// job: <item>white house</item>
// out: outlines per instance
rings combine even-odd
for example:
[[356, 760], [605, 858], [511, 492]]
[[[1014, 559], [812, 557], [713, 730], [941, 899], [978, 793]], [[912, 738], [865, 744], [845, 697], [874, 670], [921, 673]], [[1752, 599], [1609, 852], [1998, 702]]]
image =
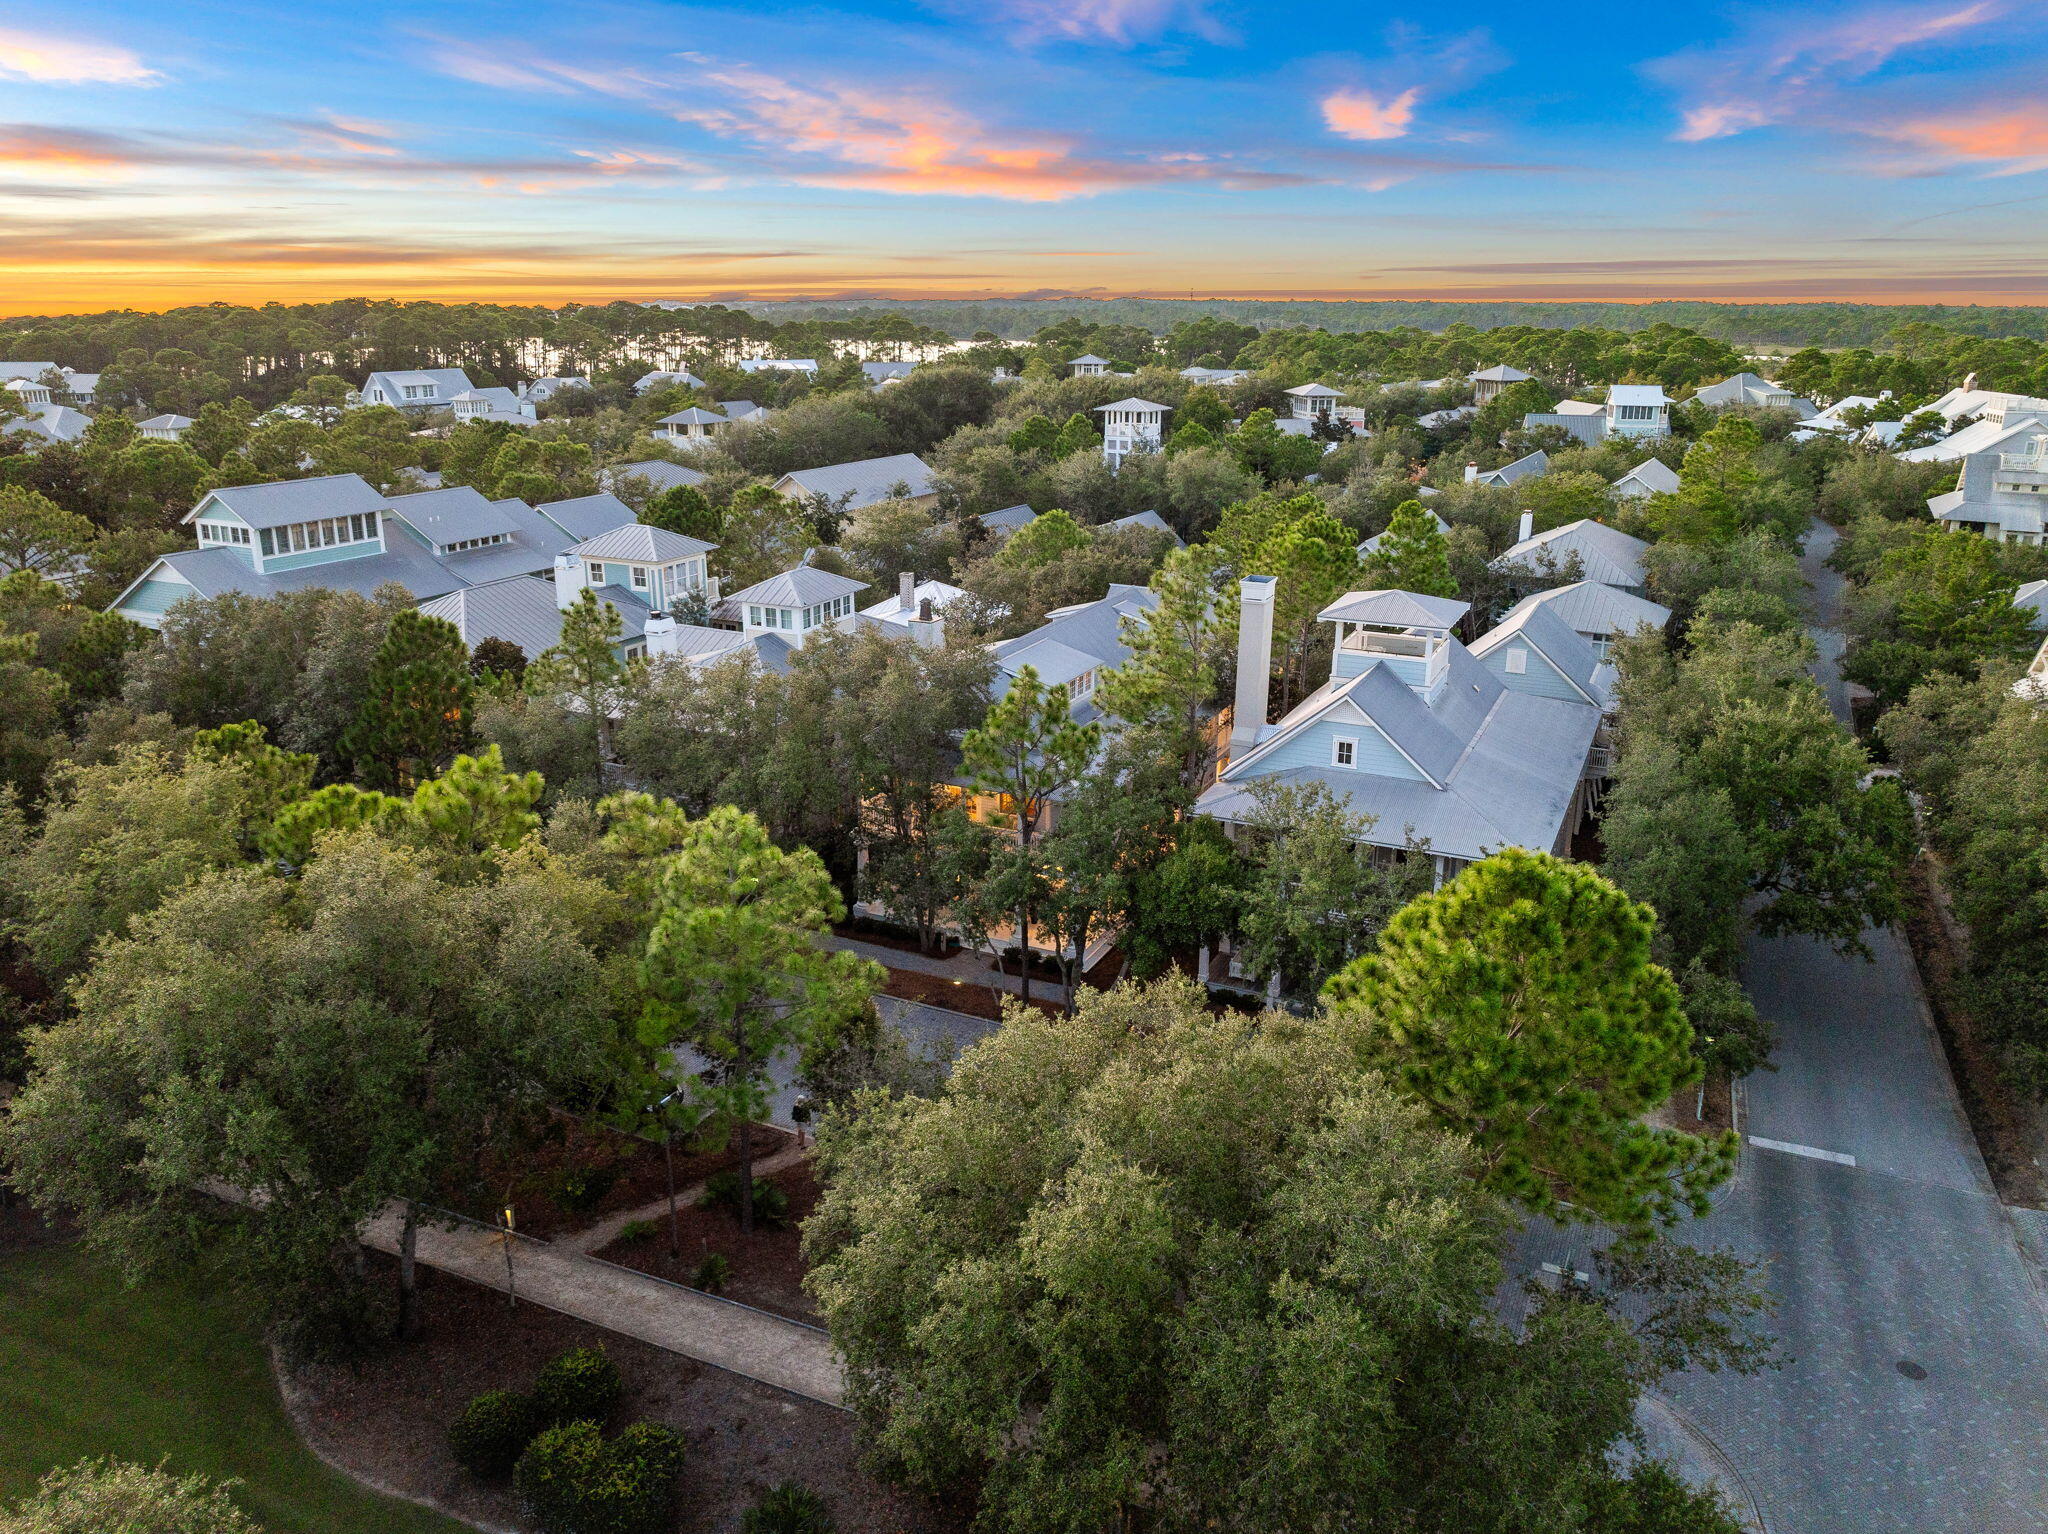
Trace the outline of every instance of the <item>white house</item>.
[[2040, 427], [2037, 434], [2007, 444], [2015, 451], [1976, 451], [1963, 458], [1957, 489], [1929, 499], [1929, 511], [1937, 521], [1953, 529], [1978, 533], [1998, 541], [2040, 545], [2044, 535], [2044, 517], [2048, 517], [2048, 427]]
[[533, 380], [519, 391], [521, 397], [536, 404], [545, 402], [566, 390], [591, 387], [589, 379], [578, 375], [551, 375]]
[[1103, 598], [1053, 611], [1039, 628], [990, 646], [996, 667], [993, 695], [999, 699], [1025, 667], [1030, 667], [1045, 686], [1065, 685], [1069, 688], [1072, 716], [1085, 723], [1103, 718], [1095, 693], [1104, 674], [1123, 665], [1131, 657], [1125, 631], [1126, 621], [1142, 623], [1158, 604], [1157, 596], [1146, 586], [1111, 584]]
[[1606, 418], [1606, 434], [1636, 437], [1668, 436], [1670, 400], [1660, 385], [1637, 385], [1617, 384], [1608, 388]]
[[1277, 722], [1266, 722], [1276, 582], [1253, 575], [1242, 581], [1238, 680], [1227, 762], [1195, 806], [1235, 835], [1256, 807], [1251, 785], [1261, 781], [1322, 784], [1353, 813], [1374, 817], [1361, 842], [1394, 855], [1428, 855], [1441, 879], [1505, 846], [1564, 853], [1579, 823], [1600, 761], [1593, 750], [1607, 703], [1598, 659], [1587, 642], [1543, 608], [1468, 648], [1451, 634], [1470, 604], [1401, 591], [1360, 591], [1343, 596], [1319, 615], [1335, 629], [1330, 679]]
[[1676, 471], [1658, 459], [1650, 458], [1632, 468], [1610, 486], [1610, 494], [1621, 499], [1639, 499], [1654, 494], [1676, 492], [1680, 486], [1680, 478]]
[[458, 422], [479, 421], [500, 423], [524, 427], [536, 424], [538, 417], [534, 404], [530, 399], [522, 398], [507, 387], [472, 388], [458, 394], [449, 402]]
[[1531, 531], [1533, 516], [1524, 512], [1520, 539], [1490, 563], [1494, 571], [1518, 578], [1546, 583], [1570, 569], [1572, 558], [1578, 559], [1578, 577], [1643, 595], [1647, 581], [1642, 561], [1649, 544], [1593, 519], [1581, 519], [1538, 534]]
[[1199, 386], [1218, 388], [1228, 387], [1243, 382], [1251, 376], [1250, 370], [1242, 368], [1190, 366], [1179, 370], [1179, 376]]
[[1595, 581], [1584, 580], [1528, 594], [1503, 616], [1501, 627], [1511, 625], [1526, 608], [1545, 607], [1590, 644], [1601, 661], [1607, 659], [1612, 641], [1646, 627], [1662, 631], [1669, 623], [1671, 610], [1625, 589]]
[[870, 361], [861, 363], [861, 371], [872, 387], [900, 381], [911, 374], [917, 365], [913, 362], [893, 361]]
[[27, 410], [39, 409], [55, 403], [55, 392], [51, 384], [35, 377], [17, 377], [5, 380], [4, 386], [18, 407]]
[[637, 380], [634, 386], [636, 394], [644, 394], [658, 388], [676, 387], [705, 388], [704, 381], [687, 371], [651, 371]]
[[740, 371], [748, 373], [767, 372], [796, 372], [813, 375], [819, 371], [819, 362], [815, 359], [751, 358], [739, 360], [735, 365]]
[[370, 374], [359, 392], [359, 403], [364, 406], [390, 406], [405, 410], [448, 408], [456, 396], [468, 393], [475, 388], [463, 369], [395, 370], [381, 371]]
[[1108, 372], [1111, 365], [1109, 361], [1091, 353], [1069, 360], [1068, 365], [1071, 370], [1071, 376], [1101, 376]]
[[855, 625], [855, 596], [868, 588], [868, 583], [809, 566], [798, 566], [734, 593], [721, 604], [721, 611], [737, 616], [743, 635], [774, 634], [800, 645], [826, 628], [849, 633]]
[[676, 444], [687, 446], [708, 442], [719, 432], [735, 423], [721, 413], [694, 406], [665, 416], [655, 423], [651, 434]]
[[1469, 375], [1475, 402], [1483, 405], [1517, 382], [1530, 380], [1533, 375], [1507, 365], [1496, 365]]
[[963, 589], [932, 577], [919, 582], [912, 572], [901, 572], [897, 591], [880, 602], [859, 610], [860, 626], [879, 625], [930, 640], [942, 637], [944, 612], [968, 594]]
[[1813, 403], [1751, 372], [1745, 371], [1699, 389], [1694, 396], [1696, 402], [1714, 408], [1738, 405], [1791, 410], [1804, 422], [1820, 413]]
[[1898, 453], [1897, 457], [1906, 462], [1940, 462], [1965, 461], [1972, 456], [1989, 453], [2028, 456], [2036, 452], [2036, 444], [2048, 435], [2048, 407], [2038, 413], [2017, 411], [1981, 418], [1935, 442]]
[[917, 455], [906, 453], [788, 472], [772, 485], [775, 493], [786, 498], [821, 501], [838, 511], [852, 511], [887, 499], [902, 499], [923, 507], [935, 504], [937, 496], [931, 482], [931, 470]]
[[34, 443], [51, 442], [72, 442], [82, 439], [93, 421], [81, 411], [66, 405], [49, 404], [31, 410], [28, 414], [0, 420], [0, 434], [20, 436]]
[[1130, 454], [1156, 452], [1161, 448], [1164, 416], [1171, 407], [1134, 397], [1127, 398], [1096, 408], [1094, 412], [1103, 416], [1103, 458], [1113, 470]]
[[137, 434], [147, 439], [174, 442], [181, 439], [183, 435], [194, 423], [194, 419], [175, 414], [165, 413], [137, 423]]
[[2014, 606], [2028, 613], [2034, 627], [2038, 629], [2048, 628], [2048, 580], [2037, 580], [2021, 585], [2014, 594]]
[[1466, 464], [1464, 475], [1465, 483], [1501, 488], [1509, 487], [1526, 479], [1540, 476], [1547, 471], [1550, 461], [1546, 452], [1539, 449], [1508, 464], [1482, 472], [1476, 464]]

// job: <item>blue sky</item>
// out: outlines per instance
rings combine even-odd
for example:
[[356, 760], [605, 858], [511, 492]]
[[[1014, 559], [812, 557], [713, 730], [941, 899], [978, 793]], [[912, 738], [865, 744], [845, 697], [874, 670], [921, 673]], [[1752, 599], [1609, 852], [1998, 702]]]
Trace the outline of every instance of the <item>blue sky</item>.
[[1806, 5], [1361, 6], [1315, 9], [1206, 0], [930, 0], [914, 5], [359, 3], [87, 3], [0, 6], [0, 313], [374, 294], [532, 302], [648, 297], [1121, 293], [1271, 296], [1841, 299], [2048, 303], [2048, 7], [2039, 0], [1822, 0]]

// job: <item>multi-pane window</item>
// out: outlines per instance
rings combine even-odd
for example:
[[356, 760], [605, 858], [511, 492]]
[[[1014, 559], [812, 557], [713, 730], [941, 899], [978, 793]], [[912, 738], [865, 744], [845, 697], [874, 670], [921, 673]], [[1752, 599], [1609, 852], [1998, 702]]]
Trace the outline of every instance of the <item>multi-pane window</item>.
[[202, 544], [210, 543], [247, 546], [252, 543], [252, 532], [248, 527], [234, 524], [200, 522], [198, 526], [198, 536]]
[[489, 536], [457, 541], [443, 546], [443, 552], [451, 554], [479, 548], [500, 545], [509, 542], [509, 535], [501, 533]]
[[643, 566], [631, 566], [630, 571], [631, 583], [633, 588], [637, 590], [644, 590], [648, 588], [649, 582], [649, 576], [647, 568]]
[[359, 542], [372, 541], [377, 537], [377, 519], [375, 514], [351, 514], [343, 517], [319, 519], [260, 531], [259, 545], [264, 556], [289, 554]]
[[1355, 739], [1347, 738], [1337, 738], [1333, 744], [1333, 765], [1348, 768], [1356, 765], [1356, 753], [1357, 743]]

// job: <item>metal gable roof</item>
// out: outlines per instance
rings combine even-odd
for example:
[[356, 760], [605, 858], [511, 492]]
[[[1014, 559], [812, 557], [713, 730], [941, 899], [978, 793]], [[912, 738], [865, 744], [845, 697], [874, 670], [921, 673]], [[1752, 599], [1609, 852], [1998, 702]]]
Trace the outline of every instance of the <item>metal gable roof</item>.
[[1653, 457], [1635, 466], [1615, 482], [1612, 489], [1619, 493], [1630, 493], [1622, 487], [1633, 485], [1639, 487], [1642, 493], [1673, 493], [1679, 488], [1681, 482], [1678, 473], [1660, 460]]
[[1000, 665], [1004, 675], [1015, 677], [1028, 667], [1035, 671], [1040, 681], [1048, 686], [1064, 684], [1101, 665], [1097, 659], [1055, 639], [1042, 638], [1002, 656]]
[[181, 521], [189, 525], [209, 504], [216, 504], [253, 528], [277, 527], [329, 517], [383, 511], [390, 503], [356, 473], [259, 484], [218, 488], [205, 495]]
[[1517, 567], [1534, 573], [1543, 554], [1560, 563], [1571, 553], [1580, 556], [1582, 578], [1625, 587], [1642, 586], [1645, 580], [1641, 559], [1649, 544], [1592, 519], [1583, 519], [1537, 534], [1512, 546], [1492, 563], [1495, 570]]
[[587, 540], [637, 520], [631, 508], [608, 491], [599, 494], [551, 503], [535, 508], [536, 512], [558, 528], [568, 537], [577, 541]]
[[996, 531], [1012, 532], [1034, 520], [1039, 514], [1028, 505], [1018, 505], [982, 514], [979, 519], [984, 528]]
[[1318, 613], [1318, 622], [1344, 621], [1403, 628], [1416, 627], [1447, 629], [1457, 623], [1471, 607], [1470, 602], [1397, 590], [1376, 589], [1347, 593]]
[[522, 575], [470, 587], [421, 603], [420, 612], [452, 622], [467, 645], [474, 646], [486, 638], [498, 638], [517, 645], [530, 660], [559, 643], [563, 617], [551, 580]]
[[1507, 365], [1495, 365], [1470, 375], [1470, 382], [1514, 382], [1530, 380], [1532, 375]]
[[771, 607], [808, 607], [868, 589], [868, 583], [808, 566], [799, 567], [777, 574], [729, 596], [726, 602]]
[[1625, 634], [1645, 625], [1658, 629], [1664, 628], [1670, 619], [1671, 609], [1611, 585], [1595, 581], [1580, 581], [1528, 595], [1504, 616], [1503, 624], [1524, 607], [1541, 606], [1548, 608], [1579, 634]]
[[1525, 601], [1471, 647], [1472, 655], [1482, 658], [1503, 645], [1519, 640], [1538, 650], [1589, 702], [1604, 705], [1606, 700], [1594, 677], [1602, 662], [1592, 643], [1574, 629], [1561, 615], [1548, 605]]
[[1343, 392], [1318, 382], [1314, 382], [1284, 390], [1285, 395], [1302, 398], [1341, 398]]
[[1155, 411], [1163, 413], [1169, 411], [1172, 407], [1133, 396], [1094, 408], [1096, 413], [1112, 410], [1125, 409], [1136, 411]]
[[473, 486], [454, 486], [393, 497], [386, 508], [437, 548], [472, 539], [510, 535], [521, 529], [524, 520], [513, 515], [513, 506], [525, 510], [523, 502], [510, 501], [493, 503]]
[[1613, 384], [1608, 387], [1608, 402], [1614, 405], [1663, 405], [1671, 403], [1661, 385], [1652, 384], [1648, 385]]
[[666, 529], [630, 522], [585, 540], [568, 551], [587, 560], [616, 560], [649, 563], [665, 563], [706, 556], [716, 545]]
[[1529, 477], [1539, 476], [1547, 471], [1549, 464], [1548, 453], [1540, 449], [1501, 467], [1487, 471], [1477, 476], [1477, 482], [1499, 486], [1509, 486]]
[[627, 479], [639, 478], [646, 481], [658, 492], [682, 486], [693, 486], [702, 483], [707, 477], [703, 471], [664, 460], [647, 460], [617, 466], [610, 471], [610, 482], [615, 485]]
[[906, 453], [788, 472], [777, 484], [778, 491], [785, 484], [792, 484], [803, 494], [821, 496], [834, 501], [847, 497], [847, 509], [857, 509], [891, 497], [900, 483], [912, 498], [931, 494], [930, 469], [918, 455]]

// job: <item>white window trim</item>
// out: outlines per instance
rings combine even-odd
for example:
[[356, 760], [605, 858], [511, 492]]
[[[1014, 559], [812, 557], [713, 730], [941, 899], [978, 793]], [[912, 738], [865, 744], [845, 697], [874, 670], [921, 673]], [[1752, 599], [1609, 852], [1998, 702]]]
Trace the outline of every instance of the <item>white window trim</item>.
[[[1354, 737], [1336, 737], [1332, 739], [1331, 762], [1332, 767], [1356, 768], [1358, 760], [1358, 739]], [[1346, 747], [1349, 748], [1350, 760], [1346, 762], [1343, 758]]]
[[1527, 673], [1528, 650], [1519, 646], [1510, 646], [1504, 653], [1504, 668], [1507, 674], [1516, 675], [1523, 675]]

